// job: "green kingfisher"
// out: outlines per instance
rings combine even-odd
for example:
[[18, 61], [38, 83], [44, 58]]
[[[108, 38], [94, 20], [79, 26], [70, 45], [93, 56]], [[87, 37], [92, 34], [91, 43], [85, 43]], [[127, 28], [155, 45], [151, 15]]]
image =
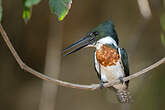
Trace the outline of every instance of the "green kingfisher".
[[[100, 80], [100, 85], [101, 89], [103, 87], [103, 83], [107, 83], [113, 81], [111, 80], [119, 79], [120, 81], [120, 83], [112, 86], [113, 90], [115, 90], [117, 98], [118, 99], [120, 103], [127, 103], [131, 102], [132, 99], [130, 94], [128, 90], [128, 87], [129, 81], [124, 82], [123, 79], [123, 77], [129, 76], [129, 71], [128, 58], [126, 50], [124, 48], [120, 48], [118, 47], [119, 41], [114, 25], [112, 21], [109, 20], [101, 24], [94, 28], [90, 31], [83, 37], [78, 41], [74, 43], [66, 48], [65, 48], [63, 52], [65, 52], [71, 49], [72, 49], [71, 51], [67, 52], [64, 56], [68, 55], [77, 51], [85, 47], [93, 47], [95, 48], [94, 55], [94, 63], [95, 69]], [[76, 46], [78, 47], [73, 49], [72, 50], [73, 47], [77, 47]]]

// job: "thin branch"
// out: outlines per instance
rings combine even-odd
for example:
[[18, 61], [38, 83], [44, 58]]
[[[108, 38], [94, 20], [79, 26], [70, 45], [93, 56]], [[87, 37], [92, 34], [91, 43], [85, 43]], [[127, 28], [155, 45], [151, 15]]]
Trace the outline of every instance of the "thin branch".
[[[84, 85], [76, 84], [60, 80], [55, 79], [45, 75], [44, 74], [37, 71], [33, 69], [24, 63], [12, 45], [6, 33], [1, 24], [0, 25], [0, 31], [3, 38], [8, 47], [18, 64], [19, 64], [20, 68], [34, 75], [43, 80], [45, 80], [55, 84], [56, 85], [58, 85], [66, 87], [81, 89], [88, 90], [95, 90], [100, 88], [100, 85], [98, 84]], [[150, 66], [144, 69], [129, 76], [124, 78], [123, 80], [126, 81], [133, 79], [142, 75], [155, 68], [164, 63], [165, 63], [165, 57], [163, 58]], [[120, 83], [120, 80], [115, 80], [109, 83], [105, 83], [104, 86], [105, 87], [109, 87], [116, 84]]]
[[149, 0], [137, 0], [139, 7], [140, 11], [142, 15], [145, 19], [150, 19], [152, 16], [151, 8], [149, 2]]

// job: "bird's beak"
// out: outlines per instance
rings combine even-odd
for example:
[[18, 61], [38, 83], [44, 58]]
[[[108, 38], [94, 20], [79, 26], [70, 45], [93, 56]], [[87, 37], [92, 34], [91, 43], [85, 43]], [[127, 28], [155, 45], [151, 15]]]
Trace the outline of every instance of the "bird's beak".
[[[63, 53], [65, 53], [65, 52], [70, 50], [71, 49], [72, 49], [69, 53], [68, 51], [66, 54], [63, 55], [66, 56], [75, 52], [89, 45], [94, 43], [94, 38], [96, 37], [88, 35], [83, 37], [80, 39], [80, 40], [74, 43], [63, 50]], [[73, 49], [72, 48], [75, 47], [76, 45], [77, 47]]]

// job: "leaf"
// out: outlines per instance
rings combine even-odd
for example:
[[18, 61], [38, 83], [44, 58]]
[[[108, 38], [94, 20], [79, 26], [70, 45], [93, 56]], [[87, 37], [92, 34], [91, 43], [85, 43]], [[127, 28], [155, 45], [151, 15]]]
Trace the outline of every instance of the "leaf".
[[25, 1], [24, 4], [25, 6], [30, 8], [31, 7], [34, 5], [38, 4], [40, 1], [41, 0], [23, 0]]
[[0, 0], [0, 22], [2, 19], [2, 0]]
[[165, 13], [163, 13], [160, 18], [160, 24], [164, 32], [165, 30]]
[[160, 35], [162, 44], [165, 46], [165, 37], [163, 32], [162, 31]]
[[23, 0], [24, 2], [23, 1], [24, 4], [22, 17], [24, 20], [26, 24], [31, 17], [32, 9], [33, 5], [35, 5], [39, 3], [41, 1], [39, 0]]
[[49, 5], [51, 12], [56, 14], [58, 17], [59, 21], [63, 20], [64, 18], [68, 13], [70, 8], [71, 8], [72, 0], [49, 0]]
[[25, 23], [29, 22], [28, 21], [31, 17], [31, 10], [33, 9], [25, 7], [24, 8], [23, 13], [22, 17], [23, 17]]

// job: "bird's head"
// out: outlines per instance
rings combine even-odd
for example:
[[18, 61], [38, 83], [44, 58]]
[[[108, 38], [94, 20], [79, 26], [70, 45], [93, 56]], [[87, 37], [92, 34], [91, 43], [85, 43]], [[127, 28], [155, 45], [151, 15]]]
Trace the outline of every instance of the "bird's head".
[[75, 52], [81, 49], [81, 48], [88, 47], [96, 47], [97, 49], [98, 44], [111, 44], [117, 47], [119, 42], [116, 31], [115, 31], [113, 22], [109, 20], [99, 25], [91, 30], [83, 37], [78, 41], [76, 42], [64, 49], [64, 53], [65, 52], [76, 46], [78, 46], [78, 47], [69, 52], [64, 55], [65, 56]]

